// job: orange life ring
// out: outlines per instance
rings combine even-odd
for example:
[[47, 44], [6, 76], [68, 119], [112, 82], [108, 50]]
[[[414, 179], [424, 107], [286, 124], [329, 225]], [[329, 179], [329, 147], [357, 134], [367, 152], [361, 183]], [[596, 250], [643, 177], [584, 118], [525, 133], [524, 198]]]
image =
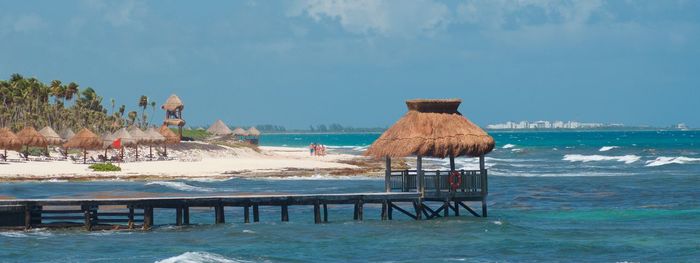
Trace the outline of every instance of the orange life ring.
[[[460, 172], [458, 171], [452, 171], [448, 179], [451, 189], [454, 191], [458, 189], [462, 183], [462, 177]], [[455, 182], [455, 178], [457, 179]]]

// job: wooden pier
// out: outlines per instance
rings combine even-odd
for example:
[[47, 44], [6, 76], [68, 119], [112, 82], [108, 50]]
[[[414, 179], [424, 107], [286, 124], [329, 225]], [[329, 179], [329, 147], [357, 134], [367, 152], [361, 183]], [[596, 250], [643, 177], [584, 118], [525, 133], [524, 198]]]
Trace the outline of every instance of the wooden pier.
[[[246, 195], [179, 197], [136, 198], [86, 199], [26, 199], [0, 200], [0, 229], [20, 229], [64, 227], [83, 227], [87, 230], [137, 228], [150, 229], [155, 223], [154, 209], [173, 209], [175, 213], [175, 225], [190, 225], [191, 208], [214, 208], [214, 223], [219, 224], [227, 222], [226, 209], [243, 209], [243, 219], [239, 222], [250, 223], [252, 209], [252, 222], [260, 222], [260, 207], [275, 207], [280, 210], [280, 221], [290, 221], [289, 206], [308, 206], [315, 224], [328, 222], [329, 214], [328, 205], [353, 205], [353, 220], [363, 220], [366, 204], [380, 204], [380, 220], [392, 220], [395, 211], [416, 220], [447, 216], [446, 207], [443, 215], [439, 215], [440, 211], [434, 211], [424, 204], [424, 199], [419, 192], [385, 192], [381, 193], [317, 194], [287, 195]], [[459, 216], [459, 204], [455, 202], [454, 206], [448, 206]]]

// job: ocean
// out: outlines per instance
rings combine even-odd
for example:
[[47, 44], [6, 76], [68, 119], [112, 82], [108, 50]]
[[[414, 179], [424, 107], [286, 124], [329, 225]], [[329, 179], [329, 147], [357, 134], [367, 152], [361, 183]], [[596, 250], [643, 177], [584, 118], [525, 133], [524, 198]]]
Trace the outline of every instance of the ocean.
[[[311, 207], [290, 207], [290, 222], [280, 222], [278, 208], [261, 208], [261, 223], [243, 224], [242, 211], [227, 209], [227, 225], [213, 225], [213, 210], [191, 210], [193, 226], [179, 227], [163, 225], [174, 222], [174, 212], [170, 210], [155, 210], [155, 228], [151, 231], [97, 231], [36, 229], [26, 232], [0, 231], [0, 262], [377, 262], [697, 262], [700, 258], [700, 131], [553, 131], [549, 132], [492, 132], [498, 146], [486, 159], [489, 175], [489, 218], [466, 216], [417, 221], [396, 214], [393, 221], [379, 221], [379, 206], [366, 206], [364, 222], [352, 221], [352, 206], [329, 206], [329, 224], [314, 225]], [[321, 174], [308, 178], [277, 178], [161, 181], [155, 182], [132, 181], [0, 183], [0, 195], [21, 198], [74, 197], [154, 193], [166, 195], [261, 192], [274, 193], [325, 193], [382, 191], [384, 179], [364, 176], [334, 177]], [[314, 142], [328, 145], [331, 151], [359, 154], [380, 134], [280, 134], [263, 136], [260, 144], [270, 146], [304, 147]], [[473, 168], [479, 164], [476, 159], [458, 158], [458, 167]], [[428, 167], [445, 166], [446, 160], [427, 158]]]

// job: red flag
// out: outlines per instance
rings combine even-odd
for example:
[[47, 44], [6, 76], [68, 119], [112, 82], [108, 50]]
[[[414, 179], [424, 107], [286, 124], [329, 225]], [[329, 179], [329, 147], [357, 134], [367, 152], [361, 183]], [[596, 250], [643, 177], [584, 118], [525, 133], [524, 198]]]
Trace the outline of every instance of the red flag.
[[113, 141], [112, 146], [114, 149], [118, 149], [122, 147], [121, 144], [121, 138], [116, 139], [118, 140]]

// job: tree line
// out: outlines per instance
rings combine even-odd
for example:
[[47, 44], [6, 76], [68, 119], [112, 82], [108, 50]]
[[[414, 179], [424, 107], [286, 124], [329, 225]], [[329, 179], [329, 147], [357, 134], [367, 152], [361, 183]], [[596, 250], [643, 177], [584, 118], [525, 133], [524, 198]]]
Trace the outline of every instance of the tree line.
[[156, 102], [151, 100], [145, 95], [140, 96], [136, 104], [141, 112], [133, 111], [126, 112], [127, 106], [123, 104], [116, 109], [116, 100], [110, 98], [111, 111], [103, 106], [103, 99], [92, 87], [81, 88], [79, 84], [72, 82], [66, 84], [59, 80], [52, 80], [48, 85], [33, 77], [26, 78], [19, 74], [15, 73], [7, 80], [0, 80], [0, 127], [7, 127], [16, 131], [28, 125], [39, 129], [48, 125], [57, 131], [69, 128], [75, 131], [85, 128], [98, 132], [113, 131], [125, 126], [134, 125], [146, 128], [150, 122], [147, 110], [150, 105], [152, 115], [155, 113]]

